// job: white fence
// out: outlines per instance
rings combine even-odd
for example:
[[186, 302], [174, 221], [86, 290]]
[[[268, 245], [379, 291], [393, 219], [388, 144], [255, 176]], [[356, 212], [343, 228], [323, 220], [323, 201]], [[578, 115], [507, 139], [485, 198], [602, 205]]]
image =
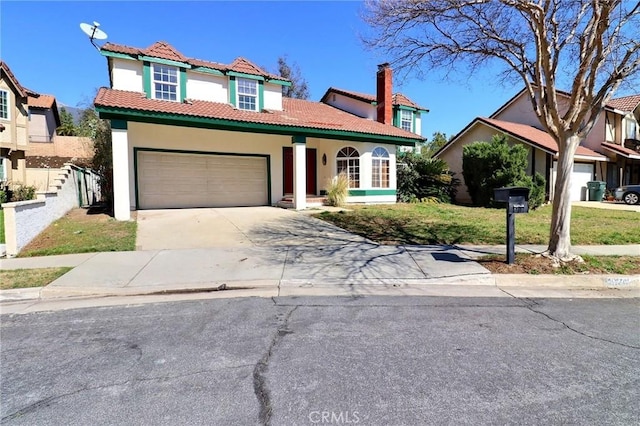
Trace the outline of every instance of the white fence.
[[54, 221], [60, 218], [72, 208], [97, 202], [100, 198], [97, 182], [97, 176], [93, 172], [70, 164], [66, 164], [51, 184], [48, 191], [37, 192], [37, 200], [13, 202], [3, 204], [5, 229], [6, 256], [11, 257], [16, 256], [19, 252], [23, 248]]

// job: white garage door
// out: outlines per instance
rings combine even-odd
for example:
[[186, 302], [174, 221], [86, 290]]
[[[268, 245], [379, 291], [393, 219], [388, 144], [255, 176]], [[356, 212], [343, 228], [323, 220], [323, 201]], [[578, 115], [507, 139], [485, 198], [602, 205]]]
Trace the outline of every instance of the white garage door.
[[593, 164], [575, 163], [573, 170], [571, 192], [571, 201], [586, 201], [588, 198], [587, 182], [593, 181]]
[[263, 157], [235, 156], [175, 153], [144, 151], [139, 151], [137, 166], [138, 203], [140, 209], [211, 207], [250, 206], [268, 205], [267, 159]]

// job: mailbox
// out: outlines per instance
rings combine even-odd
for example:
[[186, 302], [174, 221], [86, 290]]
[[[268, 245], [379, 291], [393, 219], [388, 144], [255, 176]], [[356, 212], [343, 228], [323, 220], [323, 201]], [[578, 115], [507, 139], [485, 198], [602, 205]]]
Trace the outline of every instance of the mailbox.
[[507, 203], [507, 212], [506, 216], [507, 228], [506, 236], [507, 252], [507, 263], [510, 264], [514, 263], [515, 257], [515, 214], [522, 213], [528, 213], [529, 209], [528, 203], [529, 195], [529, 188], [525, 187], [505, 187], [494, 189], [494, 201]]
[[528, 205], [529, 193], [529, 188], [525, 187], [504, 187], [494, 189], [494, 201], [507, 203], [507, 207], [508, 213], [528, 213], [529, 209]]

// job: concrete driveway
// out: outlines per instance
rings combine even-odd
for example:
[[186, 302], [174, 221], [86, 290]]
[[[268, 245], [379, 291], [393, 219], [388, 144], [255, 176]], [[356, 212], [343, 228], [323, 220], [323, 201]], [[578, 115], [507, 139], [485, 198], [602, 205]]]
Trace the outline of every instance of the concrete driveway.
[[306, 245], [310, 246], [368, 242], [363, 238], [352, 234], [332, 225], [298, 212], [272, 207], [242, 207], [238, 208], [213, 208], [162, 210], [142, 210], [137, 212], [138, 227], [136, 245], [136, 250], [156, 250], [213, 248], [226, 247], [233, 248], [269, 246], [269, 247]]

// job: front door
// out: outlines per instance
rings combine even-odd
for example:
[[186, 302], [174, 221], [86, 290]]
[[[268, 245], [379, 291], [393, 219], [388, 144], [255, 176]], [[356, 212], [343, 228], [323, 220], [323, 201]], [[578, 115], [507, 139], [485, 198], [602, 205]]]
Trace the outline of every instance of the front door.
[[[307, 195], [317, 195], [316, 174], [316, 154], [317, 150], [312, 148], [306, 148], [306, 191]], [[293, 162], [293, 151], [292, 147], [283, 147], [283, 158], [284, 194], [293, 194], [294, 171]]]

